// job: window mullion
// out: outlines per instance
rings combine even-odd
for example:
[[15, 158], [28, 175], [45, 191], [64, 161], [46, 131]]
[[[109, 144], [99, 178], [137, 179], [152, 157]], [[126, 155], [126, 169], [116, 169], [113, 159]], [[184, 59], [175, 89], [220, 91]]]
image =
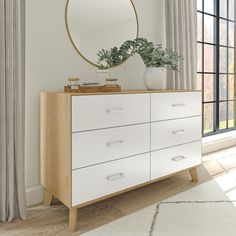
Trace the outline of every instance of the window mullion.
[[[202, 132], [204, 135], [204, 131], [205, 123], [204, 125], [205, 109], [204, 102], [205, 100], [204, 95], [205, 77], [204, 70], [205, 72], [204, 67], [204, 46], [205, 48], [204, 43], [204, 28], [205, 14], [202, 14], [202, 41], [203, 43], [201, 44], [202, 48], [201, 47], [202, 51], [202, 73], [203, 71], [202, 76], [202, 99], [203, 103], [202, 108]], [[205, 8], [204, 0], [202, 0], [202, 9], [204, 13], [204, 6]]]
[[[236, 100], [236, 79], [235, 81], [236, 77], [235, 79], [236, 75], [236, 36], [235, 38], [236, 34], [236, 4], [234, 4], [234, 100]], [[236, 126], [236, 102], [234, 102], [234, 126]]]
[[[226, 107], [226, 129], [228, 129], [229, 125], [228, 123], [229, 119], [228, 120], [229, 116], [228, 118], [229, 110], [229, 47], [228, 49], [229, 43], [229, 21], [227, 20], [227, 60], [226, 58], [227, 66], [227, 75], [226, 92], [226, 96], [227, 100]], [[229, 18], [229, 0], [227, 0], [227, 18], [228, 20]]]
[[220, 13], [220, 0], [217, 0], [216, 3], [216, 42], [215, 61], [215, 69], [216, 73], [215, 77], [216, 89], [216, 101], [214, 117], [215, 129], [217, 131], [219, 130], [220, 122], [220, 114], [219, 103], [219, 99], [220, 93], [219, 95], [220, 89], [220, 50], [219, 46], [220, 42], [220, 17], [219, 19]]

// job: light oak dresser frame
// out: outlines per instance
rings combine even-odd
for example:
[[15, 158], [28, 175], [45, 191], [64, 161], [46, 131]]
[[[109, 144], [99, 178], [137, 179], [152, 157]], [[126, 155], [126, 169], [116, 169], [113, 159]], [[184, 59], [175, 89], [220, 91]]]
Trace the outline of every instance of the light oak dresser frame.
[[[196, 166], [170, 174], [171, 175], [166, 176], [117, 192], [108, 195], [76, 206], [72, 207], [72, 149], [72, 139], [71, 135], [72, 131], [71, 122], [72, 118], [71, 115], [72, 103], [71, 105], [72, 96], [80, 96], [108, 94], [109, 93], [82, 94], [78, 94], [59, 92], [42, 92], [40, 98], [40, 141], [41, 173], [41, 184], [44, 188], [45, 191], [44, 196], [44, 202], [45, 206], [50, 206], [53, 198], [54, 197], [58, 198], [61, 202], [69, 208], [69, 230], [74, 232], [77, 228], [77, 210], [80, 208], [111, 197], [139, 188], [168, 177], [182, 171], [189, 171], [193, 181], [196, 182], [198, 181], [197, 171]], [[112, 93], [113, 94], [130, 94], [153, 93], [162, 93], [175, 92], [174, 90], [158, 91], [133, 90], [129, 91], [125, 91]], [[176, 92], [195, 92], [191, 90], [186, 90], [180, 91]]]

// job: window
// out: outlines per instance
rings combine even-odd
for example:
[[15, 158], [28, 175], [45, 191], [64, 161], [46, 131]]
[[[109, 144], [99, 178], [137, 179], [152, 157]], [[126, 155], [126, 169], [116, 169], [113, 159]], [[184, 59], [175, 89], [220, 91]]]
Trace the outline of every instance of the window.
[[197, 88], [203, 91], [203, 135], [205, 136], [228, 131], [236, 128], [236, 105], [235, 98], [236, 94], [235, 71], [235, 12], [236, 5], [235, 0], [197, 0], [198, 4], [197, 18], [198, 22], [197, 49], [198, 56], [197, 67]]

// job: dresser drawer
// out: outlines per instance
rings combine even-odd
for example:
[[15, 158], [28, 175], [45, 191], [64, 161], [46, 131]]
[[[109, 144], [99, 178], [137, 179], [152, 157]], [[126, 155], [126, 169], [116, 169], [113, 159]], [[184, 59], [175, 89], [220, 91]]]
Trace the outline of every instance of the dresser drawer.
[[150, 94], [121, 94], [119, 95], [110, 95], [76, 96], [72, 97], [72, 132], [96, 129], [119, 126], [142, 123], [149, 122], [150, 120]]
[[150, 148], [150, 124], [139, 124], [141, 125], [136, 125], [113, 128], [83, 132], [75, 133], [72, 134], [72, 168], [74, 169], [96, 164], [113, 160], [121, 158], [149, 152]]
[[197, 141], [199, 142], [195, 142], [188, 144], [182, 145], [175, 147], [162, 150], [153, 152], [151, 154], [151, 178], [152, 180], [174, 173], [201, 164], [201, 141]]
[[151, 121], [157, 121], [171, 119], [186, 117], [192, 116], [196, 116], [201, 115], [202, 104], [201, 103], [201, 92], [177, 92], [175, 93], [167, 93], [151, 94]]
[[141, 184], [150, 180], [150, 154], [144, 154], [142, 155], [136, 156], [124, 159], [106, 163], [76, 170], [72, 171], [72, 207], [104, 196], [115, 192], [120, 191], [133, 186]]
[[173, 120], [156, 122], [151, 123], [151, 151], [165, 148], [194, 141], [201, 140], [201, 123], [202, 121], [200, 116], [198, 117], [193, 117]]

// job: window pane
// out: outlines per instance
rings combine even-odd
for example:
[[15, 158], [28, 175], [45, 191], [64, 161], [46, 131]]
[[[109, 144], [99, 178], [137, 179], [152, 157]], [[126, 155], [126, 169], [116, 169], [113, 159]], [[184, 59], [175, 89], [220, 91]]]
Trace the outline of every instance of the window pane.
[[235, 34], [234, 27], [234, 23], [230, 22], [229, 23], [229, 46], [235, 47], [234, 46], [234, 38]]
[[235, 98], [235, 86], [234, 88], [235, 84], [235, 79], [234, 75], [230, 75], [229, 78], [229, 98], [230, 100], [234, 100]]
[[[227, 0], [220, 0], [220, 16], [226, 18], [227, 18]], [[209, 0], [205, 0], [207, 1]]]
[[220, 100], [223, 101], [221, 100], [226, 100], [227, 98], [227, 75], [221, 75], [220, 78], [219, 84], [219, 88]]
[[228, 60], [229, 66], [229, 73], [234, 73], [234, 49], [229, 49], [228, 54], [229, 52], [229, 62]]
[[214, 99], [214, 79], [213, 75], [211, 75], [205, 74], [204, 77], [204, 100], [205, 102], [209, 101], [213, 101]]
[[202, 15], [204, 14], [201, 13], [197, 13], [197, 25], [198, 23], [197, 28], [197, 40], [199, 41], [203, 41], [202, 36]]
[[220, 73], [227, 73], [227, 48], [221, 47], [220, 48]]
[[230, 128], [235, 127], [235, 102], [229, 102], [229, 106], [228, 117], [228, 127]]
[[219, 108], [219, 116], [220, 120], [219, 129], [225, 129], [227, 126], [227, 103], [225, 102], [221, 102]]
[[[197, 56], [198, 56], [197, 67], [198, 72], [196, 80], [196, 85], [198, 90], [203, 90], [203, 133], [205, 134], [209, 133], [210, 134], [218, 130], [226, 131], [224, 129], [236, 127], [236, 101], [233, 101], [236, 99], [235, 64], [234, 56], [235, 54], [235, 23], [230, 21], [235, 21], [235, 8], [236, 0], [197, 0], [197, 5], [198, 11], [203, 11], [203, 13], [199, 12], [197, 14], [197, 34], [197, 40], [204, 43], [198, 43]], [[219, 102], [216, 103], [216, 94], [218, 95], [219, 92]], [[218, 119], [219, 117], [219, 123], [215, 123]], [[215, 113], [219, 110], [219, 114]], [[219, 3], [219, 9], [217, 7]]]
[[202, 44], [198, 43], [197, 48], [197, 70], [198, 72], [202, 72]]
[[202, 74], [197, 74], [196, 88], [198, 90], [202, 90]]
[[205, 0], [204, 3], [204, 10], [206, 13], [215, 14], [215, 1], [217, 0]]
[[220, 44], [223, 45], [227, 45], [227, 21], [225, 20], [220, 20]]
[[213, 114], [214, 110], [213, 108], [213, 104], [204, 104], [204, 133], [208, 133], [213, 131]]
[[235, 7], [234, 3], [235, 5], [234, 1], [236, 0], [229, 0], [229, 19], [234, 20], [235, 20], [234, 11]]
[[210, 43], [215, 43], [215, 17], [206, 15], [204, 17], [204, 41]]
[[202, 11], [202, 1], [204, 0], [197, 0], [197, 10]]
[[209, 45], [204, 45], [204, 68], [205, 72], [214, 72], [214, 54], [215, 46]]

